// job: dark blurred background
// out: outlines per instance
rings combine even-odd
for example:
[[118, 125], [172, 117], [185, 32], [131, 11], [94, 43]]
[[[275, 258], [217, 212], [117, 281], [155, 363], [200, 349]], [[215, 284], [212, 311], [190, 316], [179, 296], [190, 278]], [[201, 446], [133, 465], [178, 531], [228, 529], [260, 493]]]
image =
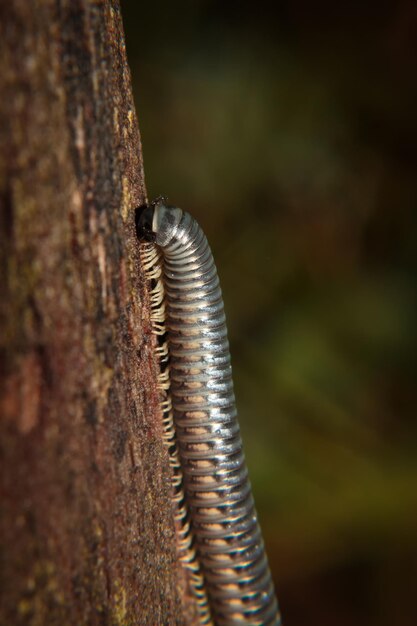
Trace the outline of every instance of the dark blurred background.
[[417, 302], [415, 284], [417, 262], [417, 2], [409, 1], [367, 3], [295, 0], [268, 5], [246, 1], [202, 0], [139, 3], [134, 0], [121, 0], [142, 137], [149, 197], [162, 194], [197, 217], [210, 239], [220, 273], [228, 318], [239, 412], [254, 491], [286, 626], [415, 626], [417, 622], [417, 400], [415, 380]]

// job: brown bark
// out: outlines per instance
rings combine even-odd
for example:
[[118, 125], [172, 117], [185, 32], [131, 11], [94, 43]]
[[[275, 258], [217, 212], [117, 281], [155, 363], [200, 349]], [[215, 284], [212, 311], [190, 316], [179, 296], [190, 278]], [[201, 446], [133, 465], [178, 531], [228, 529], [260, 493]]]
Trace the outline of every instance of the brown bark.
[[167, 454], [162, 443], [162, 431], [156, 386], [156, 370], [145, 286], [140, 267], [134, 224], [134, 208], [145, 200], [145, 192], [139, 136], [125, 52], [120, 10], [117, 0], [7, 0], [0, 7], [0, 74], [1, 328], [1, 531], [2, 551], [0, 624], [5, 625], [186, 624], [193, 620], [185, 617], [184, 582], [176, 557]]

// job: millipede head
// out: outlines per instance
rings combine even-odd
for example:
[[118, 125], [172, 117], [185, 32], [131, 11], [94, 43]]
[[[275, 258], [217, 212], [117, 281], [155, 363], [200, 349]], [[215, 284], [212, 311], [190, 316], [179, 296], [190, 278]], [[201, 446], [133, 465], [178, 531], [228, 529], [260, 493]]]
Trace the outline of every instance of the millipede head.
[[135, 217], [137, 233], [139, 239], [144, 241], [155, 242], [162, 247], [169, 243], [177, 229], [183, 214], [182, 210], [165, 204], [166, 197], [159, 197], [150, 203], [137, 208]]
[[143, 241], [154, 242], [156, 238], [156, 236], [152, 229], [152, 226], [155, 208], [152, 204], [148, 205], [143, 205], [137, 208], [135, 212], [135, 219], [137, 235], [139, 239]]

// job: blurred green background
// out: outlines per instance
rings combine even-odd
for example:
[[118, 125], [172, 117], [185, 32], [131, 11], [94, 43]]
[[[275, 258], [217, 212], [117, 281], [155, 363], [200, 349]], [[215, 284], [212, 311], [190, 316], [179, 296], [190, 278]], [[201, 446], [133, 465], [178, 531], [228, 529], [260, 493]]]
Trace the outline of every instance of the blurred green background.
[[417, 624], [417, 419], [416, 367], [417, 172], [417, 2], [347, 3], [294, 1], [271, 3], [198, 0], [144, 3], [121, 0], [142, 139], [149, 197], [163, 194], [197, 218], [209, 237], [220, 273], [228, 319], [239, 412], [255, 496], [286, 626], [409, 626]]

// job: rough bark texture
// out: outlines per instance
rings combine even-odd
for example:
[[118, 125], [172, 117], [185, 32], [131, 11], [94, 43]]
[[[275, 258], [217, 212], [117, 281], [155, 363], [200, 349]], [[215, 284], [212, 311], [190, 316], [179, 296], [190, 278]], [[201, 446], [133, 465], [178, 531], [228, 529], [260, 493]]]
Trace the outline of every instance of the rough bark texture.
[[111, 0], [7, 0], [0, 7], [0, 75], [1, 327], [1, 531], [2, 553], [0, 624], [7, 625], [189, 624], [193, 619], [183, 575], [177, 564], [167, 454], [162, 443], [153, 342], [150, 332], [147, 295], [140, 265], [134, 227], [134, 208], [145, 199], [140, 143], [126, 59], [119, 3]]

